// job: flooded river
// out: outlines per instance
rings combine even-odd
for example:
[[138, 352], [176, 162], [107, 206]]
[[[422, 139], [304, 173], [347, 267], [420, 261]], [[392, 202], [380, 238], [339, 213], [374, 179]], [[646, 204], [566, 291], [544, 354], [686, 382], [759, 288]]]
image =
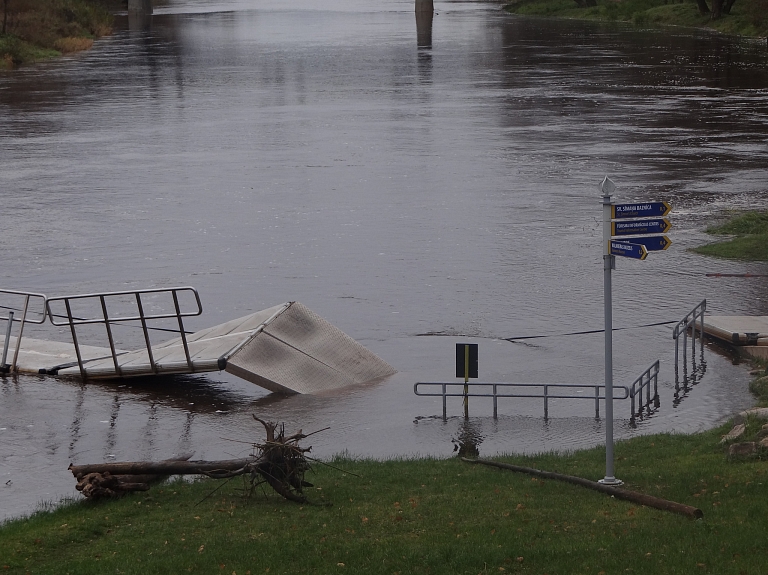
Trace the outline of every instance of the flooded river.
[[[6, 377], [0, 381], [0, 519], [30, 512], [41, 502], [74, 493], [68, 463], [165, 458], [194, 450], [195, 458], [220, 459], [242, 456], [263, 433], [250, 414], [286, 422], [288, 429], [331, 429], [310, 438], [317, 457], [346, 453], [362, 457], [451, 456], [452, 440], [468, 432], [481, 438], [480, 454], [565, 450], [598, 444], [605, 438], [602, 422], [594, 419], [593, 402], [552, 402], [546, 422], [540, 400], [501, 400], [496, 421], [489, 401], [473, 401], [467, 430], [458, 401], [449, 403], [449, 420], [442, 422], [440, 400], [413, 396], [416, 381], [454, 381], [454, 343], [479, 343], [480, 381], [602, 383], [603, 334], [560, 336], [603, 327], [600, 182], [607, 173], [617, 182], [616, 200], [668, 200], [673, 206], [672, 247], [641, 262], [621, 259], [614, 274], [614, 325], [614, 348], [615, 384], [627, 384], [656, 359], [661, 359], [660, 411], [631, 428], [628, 401], [616, 401], [616, 435], [703, 429], [751, 403], [746, 370], [709, 346], [698, 360], [704, 376], [676, 397], [671, 326], [636, 327], [679, 319], [704, 298], [714, 314], [768, 314], [768, 278], [711, 278], [706, 273], [768, 273], [768, 265], [714, 260], [686, 251], [708, 240], [702, 228], [726, 210], [768, 205], [765, 164], [768, 141], [768, 58], [763, 45], [685, 30], [641, 30], [621, 25], [530, 19], [505, 15], [495, 3], [437, 2], [433, 22], [416, 22], [412, 3], [389, 0], [232, 0], [168, 0], [147, 23], [119, 18], [116, 31], [86, 52], [0, 75], [0, 192], [3, 206], [2, 287], [58, 295], [192, 284], [201, 294], [205, 313], [186, 325], [199, 329], [287, 301], [299, 300], [400, 370], [388, 380], [321, 396], [278, 397], [227, 374], [84, 385], [48, 377]], [[69, 335], [48, 326], [24, 334], [66, 341]], [[124, 335], [123, 346], [140, 346], [140, 333]], [[549, 335], [510, 343], [502, 338]]]

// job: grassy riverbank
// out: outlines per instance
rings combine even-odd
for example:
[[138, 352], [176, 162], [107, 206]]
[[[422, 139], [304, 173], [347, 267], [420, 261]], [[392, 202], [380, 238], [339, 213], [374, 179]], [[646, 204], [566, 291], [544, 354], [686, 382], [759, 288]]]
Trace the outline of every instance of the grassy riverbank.
[[[631, 22], [638, 26], [658, 26], [671, 25], [688, 27], [709, 28], [723, 33], [757, 37], [764, 37], [768, 35], [768, 0], [736, 0], [730, 14], [724, 14], [721, 18], [713, 20], [709, 14], [702, 15], [694, 0], [597, 0], [594, 7], [580, 7], [575, 0], [514, 0], [504, 6], [507, 11], [518, 14], [603, 21], [618, 21]], [[707, 4], [712, 7], [711, 0]]]
[[[113, 18], [101, 0], [0, 0], [0, 69], [13, 67], [62, 54], [88, 49], [92, 46], [94, 39], [109, 33]], [[5, 20], [4, 33], [1, 25]]]
[[756, 211], [750, 211], [740, 214], [736, 214], [725, 223], [707, 228], [706, 233], [718, 236], [732, 236], [727, 240], [704, 245], [693, 249], [694, 252], [704, 255], [733, 259], [756, 261], [768, 261], [768, 212]]
[[[239, 479], [225, 484], [210, 480], [190, 484], [180, 482], [156, 486], [149, 492], [102, 503], [77, 502], [0, 526], [0, 573], [66, 574], [127, 573], [220, 573], [243, 575], [267, 573], [483, 574], [498, 573], [562, 574], [671, 573], [764, 573], [768, 546], [767, 499], [768, 471], [765, 460], [729, 461], [719, 439], [727, 427], [693, 435], [661, 435], [641, 437], [616, 445], [616, 471], [628, 488], [701, 508], [705, 519], [697, 520], [638, 506], [575, 486], [451, 460], [373, 461], [335, 461], [347, 474], [320, 465], [308, 477], [318, 488], [308, 490], [310, 498], [321, 505], [296, 505], [271, 494], [242, 499]], [[604, 474], [604, 449], [592, 449], [565, 456], [507, 457], [501, 460], [596, 479]], [[755, 434], [762, 422], [751, 421], [748, 434]]]

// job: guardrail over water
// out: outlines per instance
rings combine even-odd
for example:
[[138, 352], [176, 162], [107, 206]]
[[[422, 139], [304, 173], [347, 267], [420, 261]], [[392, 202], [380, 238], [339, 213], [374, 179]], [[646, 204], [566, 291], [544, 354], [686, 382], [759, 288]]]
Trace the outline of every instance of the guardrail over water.
[[[40, 324], [45, 323], [46, 313], [46, 296], [39, 293], [4, 289], [0, 289], [0, 294], [9, 298], [4, 297], [2, 301], [11, 300], [5, 305], [0, 306], [0, 313], [5, 312], [5, 316], [0, 318], [6, 320], [7, 325], [0, 365], [0, 373], [15, 372], [25, 323]], [[16, 337], [16, 344], [13, 359], [11, 365], [6, 364], [7, 357], [14, 321], [19, 323], [19, 331]], [[31, 302], [41, 304], [38, 312], [34, 307], [30, 309]], [[15, 317], [15, 312], [21, 311], [21, 319]], [[28, 317], [30, 312], [36, 317]], [[17, 306], [15, 302], [19, 302]]]
[[[201, 315], [202, 306], [198, 292], [194, 287], [186, 287], [161, 288], [82, 294], [48, 298], [46, 305], [46, 310], [52, 324], [56, 326], [69, 326], [81, 375], [84, 381], [86, 376], [76, 330], [76, 326], [95, 324], [104, 325], [116, 374], [121, 374], [111, 326], [117, 324], [124, 325], [139, 322], [143, 331], [145, 344], [150, 366], [153, 372], [157, 373], [149, 332], [148, 321], [176, 318], [178, 325], [178, 329], [190, 371], [194, 371], [187, 342], [182, 318]], [[175, 311], [160, 313], [146, 313], [142, 296], [149, 294], [171, 294]], [[135, 300], [136, 314], [110, 316], [108, 309], [109, 300], [126, 297]], [[90, 317], [81, 317], [73, 315], [72, 306], [75, 301], [96, 300], [101, 313]], [[182, 311], [179, 301], [181, 293], [191, 293], [194, 299], [193, 309], [189, 311]], [[64, 306], [63, 312], [55, 313], [53, 307], [58, 304]]]
[[[600, 400], [605, 400], [605, 386], [601, 384], [537, 383], [498, 383], [458, 382], [417, 382], [414, 386], [414, 392], [416, 396], [442, 397], [442, 418], [447, 420], [447, 397], [471, 398], [493, 398], [493, 419], [498, 418], [498, 399], [503, 398], [534, 398], [543, 399], [544, 417], [549, 418], [549, 401], [555, 399], [594, 400], [595, 419], [600, 419]], [[650, 414], [652, 410], [659, 407], [658, 384], [659, 361], [656, 361], [628, 386], [613, 386], [615, 400], [631, 399], [630, 423], [634, 424], [637, 416], [642, 416], [644, 412]], [[585, 390], [590, 393], [579, 394]], [[646, 401], [642, 401], [645, 393]]]

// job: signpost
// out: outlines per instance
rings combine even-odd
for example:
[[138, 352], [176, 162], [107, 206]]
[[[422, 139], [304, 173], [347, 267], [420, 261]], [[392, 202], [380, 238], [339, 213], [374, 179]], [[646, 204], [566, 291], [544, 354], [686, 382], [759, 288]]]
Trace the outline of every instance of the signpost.
[[648, 252], [666, 250], [672, 243], [670, 239], [666, 236], [644, 236], [639, 237], [635, 237], [627, 239], [625, 241], [644, 246]]
[[470, 344], [456, 343], [456, 377], [464, 377], [464, 413], [465, 419], [468, 419], [468, 382], [469, 378], [478, 378], [478, 344]]
[[666, 233], [671, 227], [669, 220], [663, 218], [661, 219], [631, 220], [627, 221], [620, 221], [611, 223], [611, 235], [616, 236], [659, 234]]
[[645, 260], [648, 254], [647, 250], [643, 245], [624, 241], [610, 240], [610, 255], [617, 255], [636, 259]]
[[612, 219], [652, 217], [663, 217], [670, 213], [672, 207], [666, 202], [646, 202], [648, 203], [630, 204], [612, 204]]
[[[599, 186], [603, 196], [603, 229], [604, 307], [605, 357], [605, 401], [606, 423], [606, 475], [598, 482], [607, 485], [620, 485], [624, 482], [614, 477], [613, 408], [612, 341], [612, 293], [611, 270], [615, 269], [615, 255], [645, 261], [649, 252], [666, 250], [672, 243], [665, 234], [671, 227], [669, 220], [664, 218], [671, 210], [671, 206], [665, 202], [649, 202], [630, 204], [613, 204], [610, 200], [616, 185], [606, 176]], [[623, 236], [613, 240], [612, 236]]]

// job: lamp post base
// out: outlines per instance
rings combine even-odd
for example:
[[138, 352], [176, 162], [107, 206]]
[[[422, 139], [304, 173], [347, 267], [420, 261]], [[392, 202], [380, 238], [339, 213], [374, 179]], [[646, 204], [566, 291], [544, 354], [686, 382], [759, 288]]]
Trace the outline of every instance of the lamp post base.
[[624, 484], [624, 482], [614, 477], [606, 477], [597, 481], [600, 484], [610, 486], [620, 486]]

